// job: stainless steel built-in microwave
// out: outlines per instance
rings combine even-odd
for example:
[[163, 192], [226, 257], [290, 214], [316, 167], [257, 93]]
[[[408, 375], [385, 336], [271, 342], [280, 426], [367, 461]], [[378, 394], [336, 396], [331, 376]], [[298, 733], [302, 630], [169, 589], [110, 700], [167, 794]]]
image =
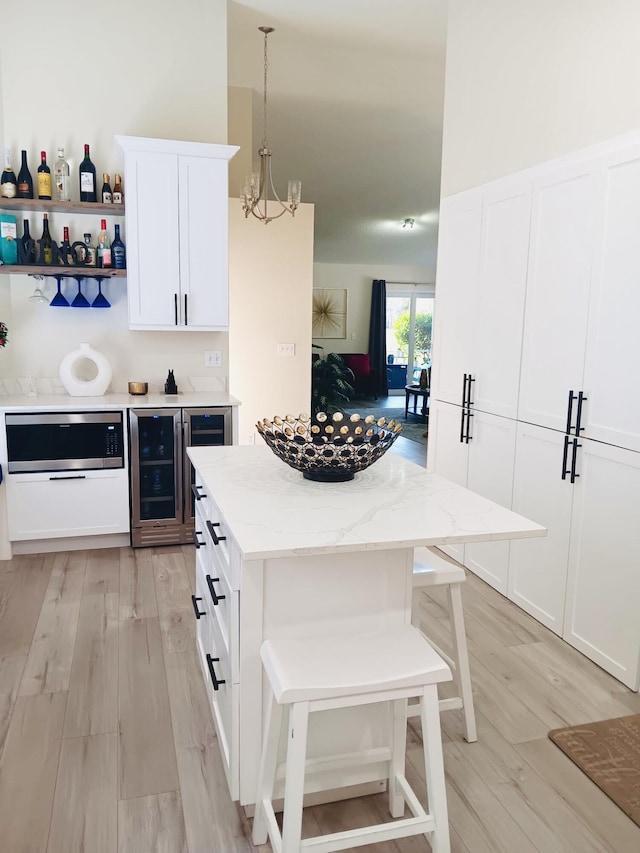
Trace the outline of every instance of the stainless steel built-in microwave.
[[9, 473], [122, 468], [124, 464], [123, 412], [119, 411], [80, 411], [76, 412], [44, 412], [10, 413], [5, 414]]

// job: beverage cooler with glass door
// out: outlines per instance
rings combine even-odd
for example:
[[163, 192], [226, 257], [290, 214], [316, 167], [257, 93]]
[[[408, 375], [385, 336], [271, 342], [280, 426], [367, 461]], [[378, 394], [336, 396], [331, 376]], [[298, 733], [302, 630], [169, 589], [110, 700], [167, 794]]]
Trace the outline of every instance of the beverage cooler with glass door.
[[232, 407], [190, 408], [163, 408], [133, 409], [129, 413], [131, 481], [131, 538], [133, 547], [139, 547], [168, 544], [184, 544], [193, 541], [194, 518], [193, 469], [185, 451], [188, 446], [228, 445], [232, 443]]

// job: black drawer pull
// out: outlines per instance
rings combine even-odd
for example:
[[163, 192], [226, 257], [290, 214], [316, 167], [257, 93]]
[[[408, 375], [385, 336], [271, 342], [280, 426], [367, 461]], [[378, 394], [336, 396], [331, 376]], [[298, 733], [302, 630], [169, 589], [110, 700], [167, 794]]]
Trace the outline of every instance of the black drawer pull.
[[202, 601], [202, 597], [197, 597], [193, 594], [191, 597], [196, 619], [200, 619], [201, 617], [206, 615], [206, 611], [200, 612], [198, 606], [198, 602]]
[[218, 536], [214, 528], [216, 526], [220, 526], [220, 523], [214, 523], [207, 519], [206, 524], [212, 539], [215, 545], [218, 545], [221, 541], [226, 540], [226, 536]]
[[75, 480], [86, 479], [86, 475], [78, 474], [79, 475], [57, 476], [50, 476], [49, 479], [51, 481], [56, 481]]
[[213, 685], [213, 689], [217, 691], [220, 685], [227, 683], [224, 679], [218, 679], [215, 673], [214, 662], [219, 662], [219, 658], [213, 658], [210, 654], [206, 653], [206, 658], [209, 670]]
[[197, 484], [192, 484], [191, 487], [194, 497], [196, 501], [200, 501], [202, 498], [206, 496], [207, 495], [200, 494], [199, 489], [203, 487]]
[[198, 549], [205, 546], [207, 544], [204, 542], [200, 542], [197, 537], [201, 532], [194, 529], [192, 533], [193, 541], [194, 546]]
[[206, 578], [210, 593], [214, 606], [218, 605], [220, 601], [225, 599], [227, 595], [217, 595], [213, 586], [214, 582], [219, 582], [220, 578], [213, 578], [209, 575], [206, 575]]

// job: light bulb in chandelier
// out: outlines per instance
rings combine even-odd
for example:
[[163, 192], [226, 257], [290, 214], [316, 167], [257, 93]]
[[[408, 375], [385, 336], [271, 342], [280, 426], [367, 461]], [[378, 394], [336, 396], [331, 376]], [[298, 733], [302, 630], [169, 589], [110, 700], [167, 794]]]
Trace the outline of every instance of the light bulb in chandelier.
[[409, 229], [413, 229], [415, 221], [413, 218], [405, 218], [403, 223], [402, 225], [403, 229], [408, 227]]
[[263, 26], [258, 28], [264, 35], [264, 85], [263, 108], [263, 134], [262, 145], [258, 152], [260, 163], [259, 172], [254, 172], [246, 178], [241, 194], [246, 219], [250, 214], [266, 224], [288, 212], [293, 216], [301, 201], [301, 180], [289, 180], [288, 185], [287, 203], [283, 202], [279, 197], [274, 187], [271, 168], [271, 161], [272, 153], [267, 141], [267, 74], [268, 70], [267, 49], [267, 39], [269, 34], [275, 30], [271, 27]]

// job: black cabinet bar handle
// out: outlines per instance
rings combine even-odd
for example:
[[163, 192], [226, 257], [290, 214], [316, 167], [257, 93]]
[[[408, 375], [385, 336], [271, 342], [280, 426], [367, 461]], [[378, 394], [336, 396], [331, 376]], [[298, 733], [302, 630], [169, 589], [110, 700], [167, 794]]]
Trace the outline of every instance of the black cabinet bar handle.
[[218, 545], [221, 541], [226, 540], [226, 536], [218, 536], [214, 528], [216, 526], [220, 526], [219, 523], [214, 523], [207, 519], [206, 524], [212, 539], [215, 545]]
[[184, 300], [184, 324], [188, 326], [188, 316], [187, 301], [188, 297], [185, 293]]
[[55, 476], [50, 476], [49, 479], [50, 481], [54, 481], [73, 480], [86, 479], [86, 475], [78, 474], [79, 475]]
[[463, 408], [466, 406], [467, 394], [467, 381], [468, 375], [465, 373], [463, 376], [463, 384], [462, 399], [461, 404]]
[[469, 407], [473, 406], [473, 402], [471, 399], [471, 384], [476, 381], [470, 373], [468, 376], [467, 405]]
[[191, 597], [196, 619], [200, 619], [201, 617], [206, 615], [206, 611], [201, 612], [199, 611], [198, 602], [202, 601], [202, 597], [197, 597], [193, 594]]
[[583, 446], [577, 442], [577, 438], [573, 438], [573, 443], [572, 456], [571, 473], [570, 482], [573, 484], [580, 475], [576, 473], [577, 450]]
[[565, 480], [567, 476], [570, 472], [567, 468], [568, 453], [568, 449], [570, 438], [570, 434], [565, 434], [564, 439], [563, 457], [562, 466], [562, 480]]
[[460, 443], [464, 443], [465, 437], [465, 426], [466, 404], [467, 382], [468, 375], [465, 373], [463, 377], [463, 386], [461, 406], [462, 406], [460, 428]]
[[199, 489], [203, 487], [197, 484], [192, 484], [191, 487], [194, 497], [196, 501], [200, 501], [205, 495], [200, 494]]
[[466, 408], [463, 407], [461, 410], [460, 436], [460, 443], [464, 443], [465, 433], [465, 422]]
[[198, 531], [194, 529], [192, 533], [193, 543], [197, 550], [198, 549], [205, 546], [207, 544], [204, 542], [200, 542], [197, 537], [200, 535], [201, 531]]
[[568, 402], [566, 433], [571, 435], [572, 424], [571, 426], [572, 416], [572, 410], [573, 402], [576, 398], [574, 394], [573, 390], [569, 390]]
[[178, 294], [174, 292], [174, 323], [177, 327], [178, 323]]
[[468, 444], [471, 439], [472, 441], [472, 437], [470, 434], [470, 421], [474, 416], [470, 409], [468, 407], [467, 412], [466, 428], [465, 443]]
[[214, 588], [213, 584], [217, 581], [219, 582], [219, 578], [213, 578], [209, 575], [206, 575], [206, 578], [210, 593], [214, 606], [218, 605], [220, 601], [225, 599], [227, 595], [217, 595]]
[[579, 436], [580, 431], [584, 431], [584, 427], [581, 426], [582, 412], [583, 403], [588, 400], [581, 390], [578, 394], [578, 399], [576, 421], [575, 435]]
[[207, 663], [212, 681], [214, 690], [218, 691], [219, 686], [226, 683], [224, 679], [218, 679], [215, 673], [214, 662], [219, 662], [219, 658], [214, 658], [209, 654], [207, 652], [206, 657]]

